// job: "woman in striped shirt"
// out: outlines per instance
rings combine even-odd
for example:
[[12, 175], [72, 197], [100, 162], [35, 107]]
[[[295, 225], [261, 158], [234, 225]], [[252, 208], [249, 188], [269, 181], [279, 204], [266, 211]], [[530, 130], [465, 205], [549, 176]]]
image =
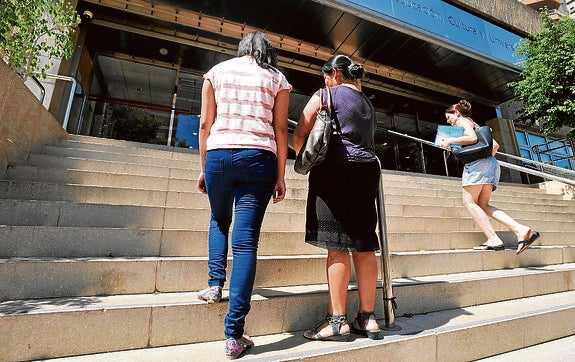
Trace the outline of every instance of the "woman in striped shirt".
[[287, 153], [287, 125], [289, 94], [292, 88], [283, 74], [278, 70], [275, 52], [269, 39], [262, 32], [250, 32], [239, 43], [238, 56], [217, 64], [204, 75], [199, 140], [201, 163], [201, 171], [198, 181], [198, 189], [208, 195], [211, 211], [209, 230], [209, 270], [208, 289], [201, 291], [197, 297], [209, 303], [219, 302], [226, 277], [226, 273], [229, 231], [233, 212], [235, 216], [231, 237], [233, 263], [229, 284], [229, 306], [224, 322], [226, 342], [225, 351], [228, 358], [237, 358], [254, 343], [244, 332], [245, 319], [250, 309], [251, 295], [255, 278], [257, 249], [262, 221], [271, 197], [276, 204], [284, 199], [286, 188], [284, 178]]

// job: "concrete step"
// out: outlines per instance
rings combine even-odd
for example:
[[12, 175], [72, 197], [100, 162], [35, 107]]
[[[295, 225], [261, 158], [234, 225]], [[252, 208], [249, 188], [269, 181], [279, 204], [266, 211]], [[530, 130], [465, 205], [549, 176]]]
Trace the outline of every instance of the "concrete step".
[[[194, 291], [205, 289], [208, 271], [207, 257], [175, 257], [51, 258], [18, 258], [0, 259], [0, 300], [106, 295], [149, 293], [158, 292], [164, 293]], [[532, 247], [519, 256], [515, 256], [515, 248], [497, 252], [491, 252], [471, 250], [391, 253], [390, 258], [392, 278], [412, 278], [435, 275], [472, 272], [510, 268], [532, 267], [575, 262], [575, 247]], [[258, 272], [255, 283], [257, 288], [270, 288], [325, 283], [325, 254], [318, 255], [258, 256]], [[232, 259], [228, 257], [228, 265], [232, 266]]]
[[[426, 205], [410, 205], [392, 204], [386, 203], [385, 207], [386, 215], [392, 216], [433, 217], [447, 217], [466, 218], [471, 217], [463, 205], [448, 206]], [[575, 213], [575, 204], [567, 206], [540, 206], [535, 209], [533, 208], [526, 209], [524, 204], [518, 204], [506, 203], [504, 206], [504, 211], [513, 215], [516, 220], [527, 220], [539, 218], [543, 219], [561, 221], [569, 221], [573, 220], [572, 214]], [[492, 206], [497, 206], [494, 202]]]
[[[90, 186], [66, 183], [12, 180], [0, 180], [0, 195], [6, 199], [54, 201], [64, 201], [84, 203], [118, 205], [183, 207], [187, 208], [196, 207], [202, 207], [209, 208], [207, 197], [196, 190], [184, 191], [151, 190], [131, 187]], [[438, 215], [467, 217], [468, 213], [463, 207], [459, 197], [427, 197], [390, 195], [386, 193], [385, 198], [387, 215], [398, 215], [427, 216]], [[554, 204], [539, 204], [535, 211], [533, 207], [527, 208], [527, 203], [534, 204], [532, 200], [519, 200], [515, 197], [504, 203], [505, 210], [518, 219], [525, 218], [530, 219], [534, 213], [556, 213], [547, 215], [555, 219], [569, 218], [568, 214], [575, 212], [575, 203], [567, 201], [558, 201]], [[294, 196], [303, 196], [306, 192], [302, 190], [293, 189], [292, 182], [288, 182], [288, 197], [282, 202], [278, 204], [270, 204], [270, 210], [290, 212], [296, 212], [305, 210], [305, 198]], [[502, 199], [498, 198], [493, 202], [494, 206], [503, 204]], [[193, 182], [188, 182], [188, 189]]]
[[[419, 232], [387, 232], [387, 238], [390, 252], [415, 251], [428, 251], [445, 250], [470, 249], [485, 242], [485, 235], [479, 230], [474, 231], [456, 231], [430, 232], [421, 231]], [[546, 230], [543, 236], [532, 245], [537, 246], [561, 246], [572, 245], [575, 238], [575, 231]], [[517, 240], [515, 235], [511, 231], [502, 230], [497, 233], [504, 241], [506, 248], [514, 249], [517, 245]]]
[[[65, 258], [84, 257], [197, 257], [207, 257], [207, 230], [174, 229], [168, 230], [145, 228], [62, 227], [52, 226], [5, 226], [0, 226], [0, 258], [37, 257]], [[324, 250], [304, 243], [304, 231], [263, 231], [260, 236], [258, 255], [309, 255], [322, 254]]]
[[[89, 150], [95, 150], [101, 153], [114, 153], [139, 155], [148, 152], [152, 152], [147, 154], [158, 158], [188, 159], [195, 162], [190, 163], [193, 169], [199, 160], [197, 150], [169, 147], [161, 145], [156, 145], [83, 136], [71, 135], [69, 139], [60, 143], [60, 148], [71, 149], [75, 148], [86, 151]], [[423, 175], [399, 171], [384, 170], [384, 178], [392, 183], [393, 180], [398, 181], [402, 184], [409, 183], [417, 183], [427, 185], [437, 185], [443, 187], [459, 187], [460, 183], [460, 179], [456, 177], [450, 177], [434, 175]], [[541, 189], [538, 185], [523, 185], [502, 183], [502, 186], [516, 186], [524, 188], [521, 192], [545, 194], [545, 190]], [[293, 160], [288, 160], [286, 171], [288, 177], [293, 178], [307, 179], [307, 176], [299, 175], [293, 171]]]
[[[75, 227], [39, 226], [14, 226], [0, 225], [0, 258], [27, 257], [129, 257], [166, 256], [171, 257], [184, 256], [207, 256], [207, 228], [200, 230], [183, 229], [137, 228]], [[391, 252], [397, 252], [469, 249], [484, 242], [486, 238], [481, 231], [450, 231], [437, 232], [396, 232], [388, 231], [387, 237], [388, 247]], [[321, 254], [325, 252], [304, 242], [304, 231], [271, 231], [261, 232], [258, 255], [304, 255]], [[534, 246], [562, 246], [572, 245], [575, 238], [575, 231], [546, 230], [541, 238], [536, 241]], [[508, 248], [515, 248], [517, 241], [514, 235], [507, 230], [499, 233]]]
[[[222, 356], [222, 326], [227, 304], [209, 305], [198, 302], [196, 292], [207, 285], [207, 198], [195, 191], [200, 157], [192, 150], [72, 135], [69, 140], [45, 148], [43, 154], [30, 155], [27, 165], [14, 165], [7, 171], [11, 181], [0, 182], [0, 301], [0, 361], [23, 360], [106, 352], [110, 353], [89, 357], [107, 360], [131, 360], [135, 355], [115, 355], [113, 351], [136, 349], [146, 361], [152, 359], [151, 351], [159, 351], [158, 359], [172, 360], [161, 352], [171, 348], [191, 348], [176, 359], [221, 360]], [[286, 166], [288, 190], [287, 200], [268, 209], [260, 242], [257, 279], [247, 331], [268, 347], [253, 358], [261, 360], [320, 359], [380, 359], [383, 347], [402, 358], [416, 349], [416, 361], [427, 355], [438, 360], [471, 360], [498, 353], [500, 343], [507, 348], [511, 343], [498, 331], [518, 329], [519, 341], [525, 345], [534, 320], [553, 323], [553, 334], [572, 318], [575, 268], [575, 220], [560, 215], [574, 213], [574, 204], [533, 185], [502, 184], [494, 194], [493, 204], [541, 232], [544, 236], [520, 256], [515, 256], [516, 237], [498, 224], [494, 224], [509, 249], [502, 252], [470, 250], [485, 238], [462, 207], [460, 178], [412, 174], [393, 171], [382, 171], [386, 203], [387, 227], [394, 292], [400, 306], [396, 311], [405, 333], [392, 333], [383, 341], [356, 340], [360, 348], [312, 342], [304, 344], [299, 331], [310, 327], [327, 312], [327, 288], [325, 284], [325, 251], [303, 243], [307, 177], [294, 173], [292, 160]], [[479, 314], [483, 320], [469, 320], [468, 313], [480, 313], [479, 304], [497, 303], [496, 314]], [[490, 332], [504, 342], [469, 346], [469, 341], [483, 341]], [[357, 292], [352, 282], [348, 315], [356, 314]], [[456, 351], [465, 347], [473, 351], [460, 359], [451, 358], [448, 341]], [[437, 315], [442, 324], [430, 322], [424, 318], [448, 310], [453, 314]], [[502, 302], [522, 298], [518, 308], [508, 308]], [[210, 351], [211, 346], [218, 346], [208, 357], [193, 349]], [[408, 324], [420, 318], [425, 328]], [[380, 289], [377, 310], [382, 310]], [[463, 321], [455, 326], [451, 322], [462, 317]], [[486, 351], [478, 358], [474, 351]]]
[[[316, 342], [304, 341], [301, 331], [312, 326], [325, 315], [328, 300], [325, 286], [292, 287], [254, 290], [252, 308], [247, 320], [246, 332], [254, 337], [257, 345], [244, 359], [277, 360], [337, 358], [368, 360], [394, 356], [402, 360], [420, 360], [447, 361], [472, 360], [536, 344], [574, 334], [575, 296], [573, 281], [574, 265], [560, 265], [535, 269], [531, 268], [427, 277], [416, 280], [395, 281], [394, 290], [399, 307], [396, 311], [396, 324], [401, 330], [386, 330], [384, 340], [374, 341], [362, 338], [349, 343]], [[96, 360], [138, 360], [135, 353], [147, 352], [143, 360], [174, 360], [166, 346], [182, 345], [172, 350], [179, 351], [182, 360], [219, 360], [223, 357], [222, 328], [227, 302], [210, 305], [198, 302], [195, 293], [162, 293], [155, 294], [14, 301], [0, 303], [0, 331], [4, 343], [0, 344], [0, 354], [7, 361], [51, 358], [103, 352], [126, 351], [118, 354], [95, 355], [87, 356]], [[357, 292], [351, 288], [348, 314], [351, 320], [357, 306]], [[378, 305], [375, 311], [381, 311], [381, 290], [378, 290]]]
[[[67, 185], [68, 189], [73, 185], [77, 185], [109, 188], [138, 189], [157, 191], [196, 192], [197, 171], [191, 171], [183, 169], [174, 169], [145, 166], [151, 170], [140, 170], [141, 173], [130, 173], [125, 170], [127, 173], [111, 173], [100, 166], [101, 171], [97, 171], [95, 167], [87, 169], [64, 169], [49, 167], [39, 167], [27, 165], [13, 165], [7, 171], [7, 178], [13, 181], [1, 187], [6, 188], [11, 187], [11, 192], [16, 194], [19, 182], [23, 182], [22, 198], [26, 198], [28, 190], [32, 191], [43, 190], [42, 185], [31, 185], [32, 182], [63, 184]], [[403, 186], [385, 187], [384, 190], [386, 203], [398, 201], [407, 204], [446, 205], [461, 205], [461, 191], [459, 187], [453, 190]], [[522, 194], [521, 198], [517, 198], [517, 192], [523, 189], [511, 188], [494, 193], [493, 204], [508, 208], [507, 204], [530, 206], [529, 209], [552, 208], [563, 211], [571, 211], [575, 206], [572, 201], [561, 200], [558, 195], [550, 195], [546, 197], [536, 194]], [[307, 195], [307, 181], [302, 179], [287, 179], [287, 199], [305, 199]], [[50, 185], [53, 190], [58, 191], [56, 186]], [[155, 173], [155, 169], [164, 171]], [[117, 165], [109, 162], [106, 164]], [[125, 168], [125, 163], [120, 166]]]
[[[162, 172], [146, 172], [149, 174], [155, 174], [163, 176], [149, 176], [144, 170], [141, 174], [111, 173], [104, 166], [102, 171], [95, 171], [93, 167], [88, 170], [72, 169], [63, 169], [48, 167], [38, 167], [26, 165], [12, 165], [8, 171], [8, 179], [33, 182], [43, 182], [123, 188], [132, 188], [152, 190], [168, 190], [182, 192], [196, 192], [197, 171], [191, 171], [184, 169], [177, 169], [159, 168]], [[396, 186], [384, 187], [386, 198], [404, 198], [407, 204], [421, 204], [422, 198], [428, 204], [441, 205], [441, 202], [446, 200], [449, 205], [460, 205], [461, 194], [460, 187], [451, 190], [410, 185], [406, 182]], [[563, 207], [574, 206], [573, 202], [564, 200], [558, 195], [523, 194], [521, 198], [517, 198], [517, 191], [532, 190], [510, 186], [495, 193], [493, 199], [495, 203], [555, 206]], [[307, 179], [287, 178], [289, 198], [305, 199], [307, 195]], [[106, 164], [114, 165], [116, 163], [107, 162]]]
[[[124, 144], [120, 142], [107, 142], [101, 143], [96, 140], [70, 140], [61, 141], [58, 145], [46, 146], [41, 154], [36, 154], [41, 160], [41, 155], [64, 158], [69, 158], [80, 164], [84, 161], [94, 160], [111, 161], [134, 164], [147, 165], [158, 165], [158, 160], [163, 159], [165, 161], [159, 165], [174, 167], [178, 165], [182, 165], [181, 161], [186, 161], [184, 168], [199, 169], [199, 155], [198, 150], [164, 146], [158, 145], [148, 145], [134, 142]], [[297, 173], [293, 170], [293, 160], [287, 160], [286, 177], [294, 178], [307, 179], [307, 176], [301, 175]], [[132, 156], [144, 156], [142, 159]]]
[[[461, 197], [461, 179], [454, 181], [448, 182], [444, 185], [427, 181], [428, 177], [433, 181], [433, 176], [427, 175], [412, 176], [403, 182], [399, 179], [389, 179], [388, 170], [382, 170], [382, 176], [385, 193], [411, 195], [415, 196], [456, 197]], [[493, 197], [508, 197], [513, 196], [516, 202], [525, 197], [533, 199], [542, 199], [552, 203], [559, 202], [564, 202], [562, 195], [552, 194], [547, 193], [544, 189], [535, 188], [520, 184], [500, 183], [498, 189], [493, 193]], [[521, 198], [517, 197], [521, 194]]]
[[191, 162], [186, 167], [180, 168], [167, 165], [161, 166], [111, 161], [107, 161], [69, 157], [65, 157], [42, 154], [31, 154], [26, 163], [27, 166], [33, 166], [37, 167], [79, 170], [93, 171], [110, 173], [140, 175], [143, 176], [166, 177], [186, 178], [189, 179], [196, 178], [199, 173], [200, 167]]
[[[0, 199], [0, 225], [29, 226], [92, 227], [125, 228], [154, 228], [207, 230], [210, 212], [208, 208], [190, 208], [95, 204], [58, 201], [24, 200]], [[304, 227], [304, 215], [300, 213], [275, 211], [273, 204], [266, 213], [262, 230], [301, 231]]]
[[[157, 162], [148, 162], [148, 158], [163, 159], [160, 165], [162, 169], [166, 168], [166, 159], [185, 160], [190, 161], [184, 168], [197, 170], [199, 159], [197, 153], [193, 150], [180, 149], [161, 146], [156, 150], [151, 150], [134, 147], [127, 147], [121, 144], [114, 146], [106, 146], [93, 142], [87, 143], [76, 141], [63, 141], [60, 146], [48, 146], [46, 150], [47, 154], [36, 154], [30, 156], [30, 164], [46, 165], [59, 162], [63, 162], [61, 166], [83, 169], [85, 167], [76, 167], [83, 162], [92, 162], [91, 166], [103, 159], [110, 161], [103, 163], [104, 169], [101, 171], [107, 170], [106, 164], [115, 163], [124, 155], [133, 156], [145, 156], [140, 163], [138, 158], [128, 158], [129, 162], [124, 161], [119, 163], [131, 166], [140, 166], [159, 163]], [[461, 181], [457, 178], [429, 175], [422, 175], [392, 171], [385, 171], [384, 179], [386, 186], [392, 186], [395, 181], [400, 181], [401, 185], [408, 184], [421, 185], [452, 189], [458, 189]], [[293, 172], [293, 160], [288, 160], [287, 171], [288, 177], [304, 180], [308, 178]], [[539, 189], [530, 185], [518, 185], [523, 187], [523, 192], [544, 194], [544, 190]], [[120, 158], [116, 158], [113, 156], [118, 154]]]
[[[427, 190], [415, 189], [397, 189], [385, 188], [384, 191], [385, 204], [420, 205], [457, 206], [462, 206], [461, 195], [461, 188], [457, 191], [441, 191], [427, 192]], [[529, 207], [533, 210], [533, 206], [540, 207], [550, 210], [557, 210], [562, 211], [575, 205], [572, 201], [552, 199], [546, 199], [535, 196], [527, 196], [517, 197], [517, 191], [503, 193], [497, 193], [493, 195], [491, 204], [507, 210], [513, 208], [517, 205], [521, 208]]]
[[200, 151], [196, 149], [177, 147], [172, 147], [164, 145], [158, 145], [126, 141], [96, 138], [89, 138], [87, 137], [82, 139], [78, 138], [71, 138], [61, 141], [56, 145], [46, 146], [43, 153], [47, 153], [55, 147], [66, 149], [71, 149], [92, 150], [100, 152], [116, 153], [136, 155], [141, 155], [153, 157], [180, 159], [190, 159], [198, 157]]
[[197, 150], [186, 148], [174, 147], [163, 145], [121, 140], [80, 135], [73, 134], [69, 134], [68, 139], [61, 141], [62, 143], [88, 145], [96, 145], [96, 147], [114, 146], [135, 148], [139, 149], [160, 150], [164, 151], [166, 150], [174, 152], [191, 153], [197, 152]]
[[[119, 188], [130, 188], [150, 190], [185, 192], [197, 192], [197, 174], [182, 175], [179, 171], [181, 177], [177, 177], [173, 175], [167, 176], [154, 176], [123, 173], [111, 173], [104, 171], [53, 168], [47, 167], [40, 167], [25, 165], [12, 165], [7, 170], [7, 179], [11, 180], [54, 183]], [[287, 196], [291, 198], [301, 199], [305, 199], [307, 195], [307, 181], [289, 180], [288, 183]]]
[[[473, 231], [479, 231], [480, 229], [469, 216], [467, 218], [447, 217], [436, 217], [388, 216], [386, 218], [387, 230], [393, 232], [403, 232], [407, 233], [411, 232], [430, 233], [452, 231], [456, 232]], [[533, 218], [534, 219], [521, 219], [520, 222], [528, 225], [534, 229], [539, 230], [544, 232], [561, 230], [570, 231], [574, 230], [575, 223], [571, 221], [546, 220]], [[493, 225], [496, 232], [506, 232], [507, 230], [504, 226], [494, 222]]]
[[[169, 160], [157, 159], [158, 165], [154, 164], [131, 163], [123, 161], [115, 160], [113, 155], [108, 157], [109, 160], [88, 159], [80, 158], [55, 156], [43, 154], [31, 154], [26, 162], [26, 166], [56, 169], [72, 170], [79, 171], [86, 171], [124, 175], [130, 175], [158, 177], [169, 177], [181, 179], [186, 179], [197, 180], [200, 170], [199, 159], [192, 162], [185, 160], [186, 164], [171, 165]], [[307, 178], [297, 174], [292, 174], [288, 172], [285, 177], [291, 181], [291, 187], [307, 187]], [[12, 174], [18, 174], [16, 170], [12, 170]], [[10, 168], [18, 168], [20, 165], [15, 165]], [[85, 151], [90, 153], [93, 151]], [[18, 171], [22, 173], [25, 171]]]
[[[168, 207], [199, 208], [210, 208], [207, 196], [196, 191], [176, 191], [148, 190], [136, 188], [90, 186], [47, 182], [0, 180], [0, 195], [5, 199], [53, 201], [63, 201], [96, 204]], [[419, 198], [415, 196], [404, 196], [386, 195], [386, 215], [395, 216], [407, 215], [416, 216], [440, 216], [467, 217], [468, 213], [463, 207], [459, 198]], [[546, 213], [546, 218], [552, 218], [558, 220], [571, 220], [570, 213], [575, 213], [575, 203], [563, 201], [561, 205], [539, 205], [536, 210], [526, 208], [526, 203], [513, 201], [505, 203], [505, 210], [518, 219], [531, 219], [535, 214]], [[288, 198], [278, 204], [270, 204], [270, 211], [301, 212], [305, 210], [306, 200], [301, 198]], [[498, 202], [492, 204], [497, 207]]]
[[[372, 341], [353, 334], [349, 342], [309, 341], [302, 337], [302, 331], [252, 337], [256, 346], [241, 356], [242, 360], [253, 361], [431, 361], [439, 362], [444, 361], [571, 361], [575, 355], [572, 345], [574, 337], [564, 337], [572, 335], [575, 331], [564, 318], [573, 318], [575, 314], [573, 303], [567, 299], [571, 293], [559, 295], [536, 297], [470, 307], [453, 309], [405, 318], [397, 318], [397, 323], [402, 329], [398, 331], [383, 331], [384, 339], [377, 341]], [[180, 361], [199, 360], [208, 362], [225, 360], [223, 341], [216, 341], [164, 347], [146, 348], [133, 350], [67, 358], [51, 359], [46, 361], [78, 362], [85, 361]], [[562, 303], [545, 308], [544, 302]], [[523, 323], [528, 328], [520, 328]], [[510, 314], [502, 315], [503, 311]]]
[[[40, 154], [31, 154], [26, 165], [44, 168], [63, 168], [67, 170], [84, 171], [103, 173], [113, 173], [123, 175], [127, 174], [143, 176], [162, 177], [170, 177], [196, 180], [199, 172], [199, 164], [191, 162], [186, 163], [184, 167], [180, 165], [171, 165], [165, 161], [156, 161], [160, 165], [122, 162], [114, 159], [114, 154], [109, 155], [109, 160], [100, 160], [55, 156]], [[450, 182], [445, 184], [425, 183], [421, 177], [407, 176], [398, 185], [395, 181], [390, 181], [384, 170], [383, 175], [385, 192], [393, 194], [399, 192], [408, 195], [413, 191], [415, 195], [439, 197], [444, 196], [451, 197], [454, 192], [460, 198], [460, 182]], [[307, 178], [300, 175], [288, 172], [286, 176], [291, 182], [290, 187], [307, 188]], [[543, 190], [521, 187], [521, 192], [527, 195], [536, 195], [545, 199], [554, 200], [560, 200], [559, 195], [546, 195]], [[11, 169], [11, 175], [29, 174], [34, 171]], [[506, 194], [510, 188], [517, 187], [517, 185], [510, 185], [505, 188], [500, 188], [499, 194]], [[88, 156], [94, 151], [86, 151]], [[513, 195], [516, 199], [516, 190]], [[289, 165], [285, 170], [289, 171]], [[11, 168], [18, 168], [17, 165]], [[406, 189], [410, 191], [406, 193]]]
[[[547, 194], [543, 195], [531, 192], [526, 192], [521, 188], [510, 186], [506, 187], [501, 187], [492, 194], [492, 202], [503, 202], [520, 203], [540, 205], [558, 205], [573, 204], [573, 201], [563, 200], [560, 195]], [[396, 195], [410, 197], [433, 198], [437, 200], [448, 199], [456, 199], [461, 200], [461, 196], [462, 192], [461, 187], [454, 189], [439, 189], [425, 188], [423, 185], [418, 187], [407, 185], [403, 186], [399, 185], [391, 187], [384, 185], [384, 195]]]
[[[179, 191], [149, 190], [136, 188], [92, 186], [46, 182], [5, 180], [0, 180], [0, 194], [2, 199], [29, 200], [54, 201], [63, 201], [96, 204], [144, 206], [198, 208], [209, 208], [209, 202], [207, 196], [196, 190], [190, 191]], [[293, 212], [305, 210], [306, 200], [301, 198], [288, 198], [277, 204], [270, 203], [270, 210]]]
[[57, 146], [44, 146], [43, 151], [46, 155], [83, 159], [109, 161], [154, 166], [160, 166], [178, 168], [190, 167], [190, 163], [196, 163], [200, 160], [197, 154], [186, 154], [152, 150], [150, 151], [134, 148], [132, 152], [127, 152], [123, 149], [112, 152], [107, 150], [95, 149], [68, 148]]
[[561, 338], [508, 352], [503, 353], [490, 357], [488, 357], [477, 360], [477, 362], [514, 362], [537, 361], [557, 361], [562, 362], [575, 361], [575, 334], [570, 336]]
[[[193, 208], [151, 206], [111, 205], [58, 201], [28, 200], [0, 199], [0, 225], [33, 226], [143, 228], [185, 229], [206, 230], [209, 219], [209, 209], [205, 207]], [[399, 207], [394, 211], [394, 206], [390, 205], [386, 221], [388, 232], [401, 232], [474, 231], [479, 229], [463, 208], [427, 208], [427, 213], [422, 212], [423, 207]], [[297, 211], [283, 211], [281, 204], [270, 205], [266, 213], [262, 227], [263, 231], [303, 231], [305, 223], [304, 210], [294, 206]], [[521, 221], [542, 232], [556, 230], [575, 231], [575, 220], [571, 220], [567, 214], [521, 211], [522, 216]], [[502, 225], [493, 224], [497, 231], [507, 231]]]
[[183, 179], [170, 178], [166, 176], [155, 176], [137, 175], [113, 173], [72, 169], [66, 169], [30, 166], [26, 165], [14, 165], [8, 167], [6, 174], [6, 179], [13, 180], [32, 181], [58, 183], [107, 187], [138, 188], [152, 190], [193, 191], [196, 189], [196, 181], [191, 178]]
[[[123, 171], [131, 169], [141, 172], [162, 172], [161, 169], [187, 170], [200, 171], [199, 154], [195, 153], [176, 153], [169, 151], [144, 152], [145, 157], [140, 160], [141, 153], [139, 148], [127, 149], [120, 147], [112, 149], [103, 149], [96, 145], [88, 147], [74, 148], [65, 148], [54, 146], [49, 146], [44, 153], [31, 154], [25, 164], [29, 165], [81, 169], [93, 169], [101, 171], [109, 170], [111, 172], [115, 170]], [[307, 176], [296, 173], [293, 169], [293, 160], [287, 160], [286, 171], [286, 177], [296, 179], [307, 180]]]
[[[449, 189], [454, 188], [461, 188], [461, 177], [443, 176], [407, 172], [390, 170], [383, 170], [383, 178], [385, 186], [402, 185], [405, 179], [409, 185], [417, 184], [425, 188], [426, 187], [437, 188], [441, 189], [445, 187]], [[502, 182], [500, 184], [501, 188], [515, 187], [516, 188], [522, 189], [522, 192], [546, 195], [546, 190], [542, 188], [537, 184], [532, 185]]]

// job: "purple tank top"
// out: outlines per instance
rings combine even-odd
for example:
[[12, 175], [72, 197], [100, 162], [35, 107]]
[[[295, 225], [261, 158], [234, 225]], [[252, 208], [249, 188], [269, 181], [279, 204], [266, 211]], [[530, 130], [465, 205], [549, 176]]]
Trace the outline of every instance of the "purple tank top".
[[[339, 164], [347, 162], [369, 162], [376, 161], [374, 140], [375, 126], [375, 121], [374, 108], [369, 99], [361, 92], [343, 85], [330, 87], [332, 104], [332, 118], [335, 118], [334, 131], [330, 139], [330, 142], [325, 162], [331, 164]], [[327, 99], [326, 94], [324, 94], [324, 99]]]

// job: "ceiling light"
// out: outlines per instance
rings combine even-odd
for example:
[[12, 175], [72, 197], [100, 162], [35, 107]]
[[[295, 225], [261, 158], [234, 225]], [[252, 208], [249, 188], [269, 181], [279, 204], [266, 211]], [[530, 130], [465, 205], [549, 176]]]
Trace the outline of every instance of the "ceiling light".
[[166, 48], [162, 47], [163, 48], [159, 48], [159, 50], [158, 50], [161, 55], [166, 55], [168, 54], [168, 50]]

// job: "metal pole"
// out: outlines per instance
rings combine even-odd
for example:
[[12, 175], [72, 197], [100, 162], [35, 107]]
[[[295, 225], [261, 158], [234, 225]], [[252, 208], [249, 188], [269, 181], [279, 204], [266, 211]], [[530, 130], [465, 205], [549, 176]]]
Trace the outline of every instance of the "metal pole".
[[383, 188], [383, 179], [381, 175], [381, 164], [378, 158], [380, 169], [380, 177], [377, 198], [377, 208], [379, 220], [378, 227], [379, 227], [380, 253], [381, 261], [380, 265], [382, 278], [382, 288], [385, 322], [385, 329], [392, 330], [399, 330], [402, 328], [395, 324], [395, 317], [394, 310], [397, 306], [393, 293], [390, 272], [390, 266], [388, 245], [387, 241], [386, 222]]
[[177, 101], [178, 94], [179, 80], [180, 69], [179, 66], [176, 72], [176, 78], [173, 93], [171, 106], [171, 110], [168, 135], [167, 146], [171, 146], [172, 139], [173, 135], [173, 128], [175, 116], [175, 112]]
[[46, 74], [46, 77], [61, 80], [67, 81], [72, 83], [72, 88], [69, 95], [67, 105], [63, 122], [62, 127], [65, 131], [67, 128], [70, 114], [74, 96], [75, 94], [77, 82], [73, 77], [66, 76], [53, 74]]
[[40, 89], [41, 95], [40, 93], [39, 102], [43, 104], [45, 98], [45, 94], [46, 94], [45, 88], [42, 84], [35, 76], [31, 76], [31, 78], [34, 82]]
[[447, 152], [449, 151], [445, 150], [444, 149], [443, 156], [444, 165], [446, 176], [449, 176], [448, 163], [447, 164], [448, 159]]

